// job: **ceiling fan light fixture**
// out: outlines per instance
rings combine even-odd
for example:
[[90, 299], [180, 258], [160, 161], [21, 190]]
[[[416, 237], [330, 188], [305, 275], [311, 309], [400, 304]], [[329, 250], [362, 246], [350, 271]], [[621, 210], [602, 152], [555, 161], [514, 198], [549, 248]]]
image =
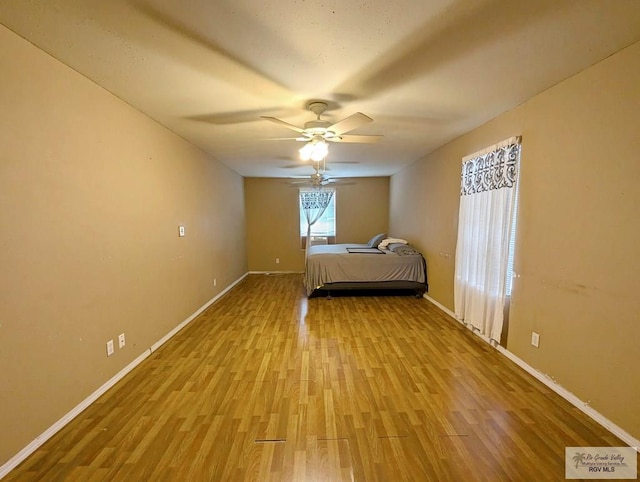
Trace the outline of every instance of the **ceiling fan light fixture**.
[[313, 147], [312, 143], [307, 143], [301, 148], [299, 150], [301, 160], [306, 161], [310, 160], [313, 148]]
[[328, 154], [328, 144], [323, 140], [312, 140], [306, 144], [299, 150], [300, 158], [304, 161], [313, 160], [311, 161], [319, 162], [325, 159]]

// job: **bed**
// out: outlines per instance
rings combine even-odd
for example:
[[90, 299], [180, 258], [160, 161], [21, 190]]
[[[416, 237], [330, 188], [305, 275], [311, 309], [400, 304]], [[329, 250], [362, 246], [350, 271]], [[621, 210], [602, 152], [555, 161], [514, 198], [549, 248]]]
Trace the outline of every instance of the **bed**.
[[405, 241], [384, 243], [388, 240], [395, 241], [395, 238], [384, 238], [376, 242], [374, 237], [368, 244], [339, 244], [310, 246], [308, 250], [304, 280], [307, 296], [326, 294], [330, 295], [332, 291], [345, 290], [409, 290], [421, 297], [428, 289], [425, 259], [423, 255]]

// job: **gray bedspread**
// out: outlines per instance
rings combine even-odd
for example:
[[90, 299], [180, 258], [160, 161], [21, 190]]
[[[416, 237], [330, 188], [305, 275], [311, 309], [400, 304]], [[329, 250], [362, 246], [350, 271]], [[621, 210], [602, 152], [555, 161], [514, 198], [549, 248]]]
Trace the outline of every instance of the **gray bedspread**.
[[315, 290], [328, 283], [345, 282], [413, 281], [420, 283], [426, 283], [423, 257], [420, 253], [407, 249], [395, 251], [383, 251], [383, 254], [372, 254], [350, 253], [346, 249], [350, 247], [367, 248], [366, 244], [311, 245], [308, 252], [304, 282], [308, 297]]

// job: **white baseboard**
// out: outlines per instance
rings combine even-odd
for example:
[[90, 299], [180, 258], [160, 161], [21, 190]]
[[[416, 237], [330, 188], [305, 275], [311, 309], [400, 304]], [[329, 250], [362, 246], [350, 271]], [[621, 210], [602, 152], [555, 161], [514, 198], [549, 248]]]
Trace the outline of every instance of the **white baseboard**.
[[640, 453], [640, 440], [634, 437], [623, 429], [610, 420], [573, 394], [558, 384], [547, 375], [544, 374], [501, 346], [496, 346], [497, 350], [555, 392], [591, 418]]
[[456, 318], [454, 311], [453, 313], [450, 309], [449, 309], [425, 293], [423, 297], [443, 311], [455, 320], [459, 322], [461, 321]]
[[76, 417], [87, 408], [96, 400], [119, 381], [123, 378], [144, 360], [177, 333], [246, 277], [250, 273], [246, 273], [239, 278], [218, 294], [206, 303], [195, 312], [146, 350], [109, 380], [95, 391], [56, 422], [0, 467], [0, 479], [4, 478], [12, 470], [35, 451], [43, 444]]
[[[573, 394], [558, 384], [552, 379], [530, 365], [502, 346], [488, 343], [510, 360], [533, 376], [544, 384], [613, 434], [625, 442], [631, 447], [640, 453], [640, 440], [636, 438], [614, 423]], [[432, 298], [425, 294], [424, 298], [439, 308], [453, 319], [467, 327], [461, 320], [457, 319], [453, 312]], [[490, 342], [487, 338], [475, 331], [471, 330], [485, 342]]]
[[230, 290], [246, 277], [249, 273], [247, 272], [211, 299], [185, 320], [178, 325], [163, 337], [151, 346], [150, 348], [151, 354], [159, 348], [177, 333], [197, 317]]
[[251, 271], [247, 274], [259, 274], [268, 275], [287, 274], [304, 274], [304, 271]]
[[46, 430], [3, 465], [0, 468], [0, 480], [12, 470], [60, 430], [88, 407], [103, 394], [125, 376], [151, 354], [151, 350], [147, 349], [139, 356], [84, 400]]

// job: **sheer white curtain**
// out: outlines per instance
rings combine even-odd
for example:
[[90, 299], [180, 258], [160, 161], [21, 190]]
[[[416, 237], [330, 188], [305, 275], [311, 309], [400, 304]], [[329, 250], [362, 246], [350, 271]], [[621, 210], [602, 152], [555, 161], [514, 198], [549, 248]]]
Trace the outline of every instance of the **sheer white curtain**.
[[507, 269], [515, 210], [520, 154], [520, 138], [512, 138], [463, 159], [457, 247], [456, 246], [454, 293], [455, 313], [458, 318], [492, 340], [500, 341], [506, 297]]
[[305, 216], [307, 224], [306, 242], [305, 249], [305, 259], [307, 254], [311, 236], [311, 228], [322, 216], [329, 205], [332, 197], [334, 193], [333, 189], [320, 188], [306, 191], [300, 190], [300, 204]]

